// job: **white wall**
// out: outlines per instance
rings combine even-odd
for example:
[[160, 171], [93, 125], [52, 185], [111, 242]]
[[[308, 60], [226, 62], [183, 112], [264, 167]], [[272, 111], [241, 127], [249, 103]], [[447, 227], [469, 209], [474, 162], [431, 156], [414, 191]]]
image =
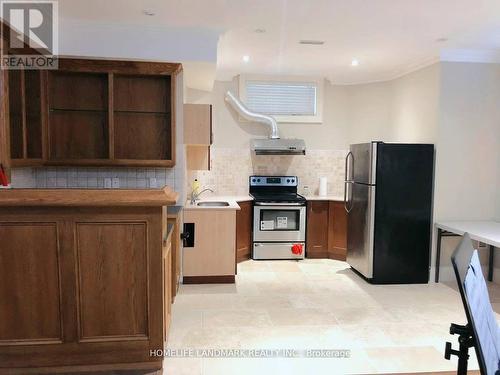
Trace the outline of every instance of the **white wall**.
[[[496, 183], [497, 189], [497, 195], [496, 204], [497, 208], [496, 211], [496, 220], [499, 221], [500, 221], [500, 174], [497, 179], [497, 185]], [[500, 154], [497, 162], [500, 167]]]
[[391, 119], [392, 127], [392, 141], [399, 142], [435, 143], [437, 139], [439, 100], [440, 89], [439, 84], [441, 67], [440, 64], [434, 64], [430, 66], [392, 81], [393, 92], [392, 93], [393, 98]]
[[[441, 63], [439, 122], [437, 144], [435, 203], [435, 221], [468, 219], [473, 220], [488, 220], [499, 218], [500, 182], [500, 64]], [[441, 269], [442, 280], [453, 279], [450, 256], [457, 243], [457, 239], [445, 239], [442, 244]], [[496, 270], [495, 279], [500, 280], [500, 270]]]
[[500, 64], [443, 63], [440, 82], [441, 89], [439, 122], [436, 189], [436, 218], [442, 220], [454, 220], [466, 217], [473, 219], [493, 219], [496, 215], [496, 205], [498, 194], [500, 147]]
[[392, 137], [391, 111], [392, 103], [392, 87], [390, 82], [384, 82], [361, 85], [356, 85], [344, 86], [346, 98], [345, 102], [345, 106], [347, 120], [348, 140], [348, 144], [357, 143], [363, 143], [376, 140], [385, 141], [390, 141]]

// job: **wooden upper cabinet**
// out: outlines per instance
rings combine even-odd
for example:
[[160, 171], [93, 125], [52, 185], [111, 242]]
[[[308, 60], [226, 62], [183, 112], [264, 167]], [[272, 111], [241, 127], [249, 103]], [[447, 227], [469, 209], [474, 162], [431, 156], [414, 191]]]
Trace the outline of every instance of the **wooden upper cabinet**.
[[149, 76], [115, 75], [113, 84], [114, 132], [114, 155], [115, 159], [136, 160], [173, 160], [173, 138], [171, 116], [171, 76]]
[[0, 71], [0, 164], [3, 168], [9, 180], [10, 180], [10, 167], [11, 163], [10, 146], [10, 131], [9, 127], [8, 94], [8, 71], [6, 70]]
[[210, 147], [213, 141], [212, 120], [212, 105], [208, 104], [184, 104], [184, 143], [187, 145], [186, 150], [187, 168], [190, 170], [210, 170], [211, 166], [210, 159]]
[[33, 165], [40, 164], [44, 158], [43, 149], [43, 115], [45, 78], [46, 76], [45, 72], [32, 70], [10, 70], [7, 74], [7, 84], [9, 95], [9, 103], [8, 107], [9, 115], [9, 119], [8, 123], [10, 138], [10, 156], [13, 166]]
[[183, 88], [176, 84], [176, 77], [181, 68], [181, 64], [123, 61], [68, 59], [60, 59], [59, 70], [49, 72], [48, 83], [49, 90], [48, 109], [48, 160], [49, 164], [72, 165], [100, 165], [155, 166], [171, 167], [175, 165], [175, 103], [177, 91]]
[[48, 124], [48, 161], [62, 161], [69, 163], [75, 160], [109, 159], [108, 92], [108, 74], [60, 71], [53, 71], [49, 73]]
[[208, 146], [212, 144], [212, 105], [208, 104], [184, 104], [184, 143], [190, 145], [204, 145]]
[[182, 85], [177, 83], [177, 75], [182, 69], [181, 64], [165, 63], [60, 58], [59, 69], [48, 71], [30, 71], [12, 70], [5, 74], [4, 85], [8, 93], [8, 102], [4, 102], [9, 112], [2, 122], [6, 124], [3, 131], [8, 137], [8, 152], [12, 166], [45, 165], [86, 165], [171, 167], [175, 165], [175, 151], [176, 101], [181, 95]]

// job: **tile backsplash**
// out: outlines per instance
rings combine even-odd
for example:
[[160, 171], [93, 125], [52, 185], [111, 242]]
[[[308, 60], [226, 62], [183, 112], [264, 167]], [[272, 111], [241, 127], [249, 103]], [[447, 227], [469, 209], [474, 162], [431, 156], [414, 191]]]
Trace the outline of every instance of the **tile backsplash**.
[[114, 169], [104, 168], [80, 168], [52, 167], [50, 168], [17, 168], [12, 170], [12, 187], [17, 188], [93, 188], [102, 189], [106, 187], [106, 182], [112, 186], [115, 182], [114, 188], [131, 188], [135, 189], [160, 188], [166, 185], [175, 186], [175, 169], [157, 168], [118, 168]]
[[212, 146], [211, 153], [211, 171], [189, 171], [188, 176], [186, 190], [191, 192], [191, 183], [196, 177], [200, 182], [201, 186], [214, 190], [216, 195], [243, 195], [248, 193], [248, 179], [250, 175], [297, 175], [299, 179], [299, 193], [304, 193], [304, 186], [308, 186], [311, 194], [317, 194], [319, 186], [319, 177], [328, 177], [328, 195], [342, 195], [344, 186], [344, 167], [346, 150], [307, 150], [306, 156], [272, 156], [256, 155], [248, 149], [217, 148]]
[[178, 203], [184, 202], [186, 198], [185, 188], [186, 184], [185, 148], [181, 145], [177, 145], [176, 152], [176, 165], [172, 168], [138, 168], [78, 167], [48, 167], [26, 168], [12, 168], [11, 173], [11, 188], [71, 188], [94, 189], [103, 189], [109, 187], [111, 181], [111, 188], [130, 189], [143, 189], [162, 188], [167, 185], [179, 193]]

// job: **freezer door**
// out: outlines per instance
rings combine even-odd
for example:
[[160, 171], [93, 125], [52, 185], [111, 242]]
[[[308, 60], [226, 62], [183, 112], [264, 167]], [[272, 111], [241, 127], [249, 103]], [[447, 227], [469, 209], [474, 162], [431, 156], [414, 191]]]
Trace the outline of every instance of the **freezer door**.
[[354, 183], [352, 185], [351, 208], [348, 215], [347, 257], [347, 262], [356, 270], [370, 280], [373, 276], [373, 251], [375, 201], [375, 186]]
[[367, 184], [376, 184], [376, 176], [377, 142], [370, 142], [372, 143], [354, 144], [350, 146], [350, 157], [347, 161], [347, 179], [358, 183]]

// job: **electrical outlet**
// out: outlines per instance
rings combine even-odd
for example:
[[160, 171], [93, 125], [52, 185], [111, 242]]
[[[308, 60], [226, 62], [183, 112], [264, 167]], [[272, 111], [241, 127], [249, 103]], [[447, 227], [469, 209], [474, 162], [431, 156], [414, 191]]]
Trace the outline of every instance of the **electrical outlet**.
[[104, 188], [109, 189], [113, 188], [112, 187], [112, 179], [110, 178], [105, 178], [104, 181]]
[[113, 178], [112, 181], [112, 188], [118, 188], [120, 187], [120, 183], [119, 178]]
[[156, 188], [157, 186], [157, 182], [156, 178], [149, 178], [149, 188]]

